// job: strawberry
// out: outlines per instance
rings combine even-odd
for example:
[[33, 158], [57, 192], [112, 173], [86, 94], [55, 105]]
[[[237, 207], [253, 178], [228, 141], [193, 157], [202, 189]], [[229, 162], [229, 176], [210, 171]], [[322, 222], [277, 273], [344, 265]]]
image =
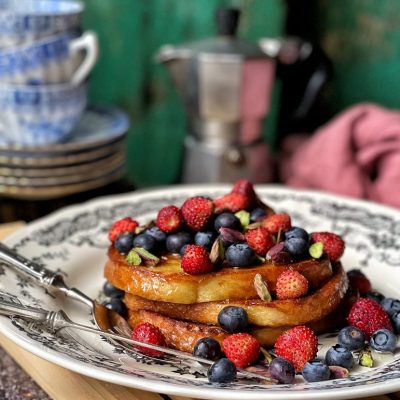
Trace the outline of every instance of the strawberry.
[[123, 233], [132, 232], [134, 232], [137, 227], [139, 226], [138, 222], [134, 220], [129, 217], [125, 217], [127, 218], [120, 219], [114, 222], [110, 228], [108, 233], [108, 237], [111, 242], [114, 242], [119, 235]]
[[183, 219], [179, 208], [173, 205], [169, 205], [160, 209], [157, 216], [156, 224], [160, 230], [164, 232], [169, 233], [179, 230], [183, 223]]
[[318, 339], [313, 330], [303, 325], [298, 325], [282, 333], [277, 339], [275, 343], [275, 354], [279, 357], [281, 357], [292, 363], [297, 373], [302, 370], [306, 362], [316, 357], [318, 349]]
[[273, 214], [266, 217], [262, 222], [262, 226], [265, 227], [272, 235], [278, 234], [279, 231], [283, 231], [288, 230], [291, 226], [291, 219], [289, 215], [285, 213], [279, 213], [277, 214]]
[[367, 277], [358, 269], [354, 269], [347, 272], [347, 274], [350, 285], [355, 289], [359, 291], [359, 293], [363, 294], [371, 291], [372, 287], [371, 283]]
[[323, 245], [323, 251], [328, 257], [332, 261], [337, 261], [343, 254], [345, 248], [345, 244], [341, 237], [335, 233], [329, 232], [313, 232], [311, 235], [311, 243], [321, 242]]
[[208, 253], [202, 246], [196, 245], [187, 245], [184, 253], [182, 257], [181, 264], [182, 269], [187, 273], [193, 275], [204, 274], [212, 271], [213, 267], [210, 257]]
[[259, 356], [260, 352], [260, 345], [257, 339], [253, 336], [247, 333], [238, 333], [227, 336], [222, 343], [222, 348], [226, 356], [234, 363], [237, 368], [243, 368], [248, 366], [255, 362]]
[[206, 227], [213, 213], [214, 209], [214, 205], [212, 201], [204, 197], [193, 197], [186, 200], [183, 204], [181, 208], [181, 212], [185, 222], [190, 229], [197, 231], [199, 231]]
[[373, 300], [368, 298], [359, 298], [353, 305], [350, 311], [347, 319], [350, 325], [358, 328], [363, 331], [368, 339], [376, 330], [385, 328], [393, 332], [393, 328], [389, 316], [385, 311], [380, 304]]
[[251, 206], [255, 206], [258, 204], [259, 200], [254, 188], [253, 184], [249, 181], [245, 179], [241, 179], [241, 180], [236, 181], [231, 191], [231, 193], [239, 193], [245, 195], [249, 201], [249, 205]]
[[289, 269], [282, 272], [278, 277], [276, 283], [276, 295], [279, 300], [291, 299], [295, 299], [300, 297], [304, 295], [308, 292], [309, 287], [309, 283], [307, 279], [303, 275], [296, 271]]
[[[131, 337], [134, 340], [139, 341], [145, 343], [152, 344], [165, 347], [166, 345], [165, 337], [159, 328], [147, 322], [139, 324], [133, 329]], [[140, 351], [144, 354], [149, 356], [158, 357], [164, 356], [162, 352], [139, 346], [135, 346], [136, 349]]]
[[241, 193], [230, 193], [225, 195], [214, 200], [214, 204], [216, 209], [216, 212], [227, 211], [234, 213], [238, 211], [247, 209], [249, 206], [249, 200], [247, 196]]
[[262, 227], [259, 227], [254, 229], [248, 230], [245, 234], [245, 238], [249, 246], [258, 254], [265, 257], [268, 250], [274, 246], [274, 242], [267, 229]]

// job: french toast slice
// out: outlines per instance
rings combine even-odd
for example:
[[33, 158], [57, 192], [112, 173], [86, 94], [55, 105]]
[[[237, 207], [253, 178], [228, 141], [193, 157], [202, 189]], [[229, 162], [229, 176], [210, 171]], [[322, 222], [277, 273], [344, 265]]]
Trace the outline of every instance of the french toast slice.
[[334, 274], [331, 279], [313, 293], [305, 297], [289, 300], [276, 300], [269, 302], [264, 301], [259, 298], [247, 300], [228, 300], [190, 304], [181, 304], [149, 300], [127, 293], [125, 294], [124, 301], [128, 309], [135, 310], [145, 310], [155, 312], [172, 318], [206, 324], [217, 325], [219, 312], [226, 306], [238, 306], [246, 310], [250, 324], [266, 327], [277, 327], [287, 325], [297, 325], [319, 320], [332, 312], [342, 301], [348, 288], [348, 281], [346, 273], [340, 263], [335, 263]]
[[112, 245], [108, 252], [108, 260], [105, 266], [104, 273], [105, 277], [111, 284], [124, 291], [150, 300], [184, 304], [190, 304], [226, 300], [244, 300], [258, 297], [253, 284], [254, 276], [258, 273], [262, 275], [271, 292], [275, 292], [275, 285], [278, 275], [286, 269], [290, 268], [299, 272], [308, 279], [311, 289], [316, 289], [332, 277], [332, 267], [330, 262], [327, 258], [319, 259], [309, 259], [284, 265], [276, 265], [268, 261], [260, 265], [251, 267], [237, 268], [225, 267], [210, 273], [199, 275], [189, 275], [182, 271], [179, 256], [170, 255], [163, 257], [160, 263], [154, 267], [138, 266], [130, 265], [125, 259]]
[[[133, 329], [137, 324], [148, 322], [158, 327], [164, 335], [166, 340], [167, 346], [191, 353], [197, 341], [204, 337], [212, 337], [220, 342], [229, 335], [218, 326], [201, 324], [200, 323], [184, 321], [168, 317], [151, 311], [143, 310], [128, 310], [128, 323]], [[320, 334], [334, 331], [345, 325], [345, 317], [354, 300], [347, 296], [334, 311], [323, 318], [317, 321], [306, 323], [316, 334]], [[256, 337], [262, 346], [267, 347], [272, 347], [280, 334], [294, 325], [286, 325], [272, 328], [270, 327], [252, 327], [249, 332]]]

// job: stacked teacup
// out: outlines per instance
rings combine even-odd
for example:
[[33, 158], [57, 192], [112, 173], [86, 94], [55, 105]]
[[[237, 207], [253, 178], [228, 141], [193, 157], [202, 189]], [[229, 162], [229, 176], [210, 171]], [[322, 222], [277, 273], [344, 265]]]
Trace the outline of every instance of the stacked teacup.
[[87, 78], [97, 59], [98, 48], [96, 35], [92, 32], [81, 32], [81, 15], [84, 7], [80, 2], [69, 0], [0, 0], [0, 141], [5, 143], [37, 146], [65, 141], [81, 117], [87, 103]]

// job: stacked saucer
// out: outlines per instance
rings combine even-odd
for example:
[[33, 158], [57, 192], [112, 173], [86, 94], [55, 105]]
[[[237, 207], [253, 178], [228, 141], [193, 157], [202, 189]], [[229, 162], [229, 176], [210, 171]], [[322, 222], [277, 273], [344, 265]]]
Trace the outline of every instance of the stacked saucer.
[[123, 113], [113, 108], [89, 108], [85, 112], [66, 142], [48, 145], [36, 146], [30, 146], [19, 144], [11, 144], [0, 141], [0, 195], [23, 199], [47, 199], [60, 197], [97, 188], [120, 179], [124, 173], [124, 139], [129, 126], [128, 117]]

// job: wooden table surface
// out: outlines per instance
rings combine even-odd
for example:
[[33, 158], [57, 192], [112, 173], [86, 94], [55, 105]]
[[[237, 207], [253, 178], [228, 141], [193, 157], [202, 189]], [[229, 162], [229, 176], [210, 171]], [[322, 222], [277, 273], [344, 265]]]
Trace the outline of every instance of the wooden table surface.
[[[81, 399], [102, 400], [163, 400], [167, 399], [178, 400], [191, 400], [190, 398], [178, 396], [167, 396], [159, 394], [117, 385], [105, 382], [76, 373], [51, 363], [36, 356], [17, 346], [10, 340], [2, 335], [0, 335], [0, 344], [29, 376], [54, 400], [77, 400]], [[0, 240], [23, 226], [21, 222], [0, 225]], [[366, 398], [369, 400], [400, 400], [400, 392], [386, 395], [376, 396]]]

